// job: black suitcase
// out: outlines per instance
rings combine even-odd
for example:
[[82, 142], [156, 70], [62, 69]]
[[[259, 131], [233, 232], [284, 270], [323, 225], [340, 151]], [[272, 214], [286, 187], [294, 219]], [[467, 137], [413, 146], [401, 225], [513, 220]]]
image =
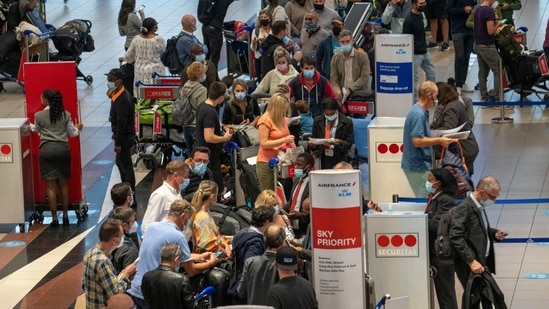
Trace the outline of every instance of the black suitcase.
[[230, 277], [230, 272], [227, 270], [219, 267], [215, 267], [209, 271], [208, 270], [207, 277], [208, 285], [213, 286], [216, 290], [216, 291], [212, 298], [212, 308], [227, 305], [231, 305], [232, 303], [231, 297], [228, 294], [229, 281]]

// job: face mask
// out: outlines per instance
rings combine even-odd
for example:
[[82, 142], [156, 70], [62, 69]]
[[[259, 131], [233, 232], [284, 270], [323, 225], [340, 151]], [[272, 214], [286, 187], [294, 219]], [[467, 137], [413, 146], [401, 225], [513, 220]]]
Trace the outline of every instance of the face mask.
[[190, 179], [188, 178], [186, 178], [180, 185], [180, 190], [184, 190], [189, 184], [190, 183]]
[[438, 99], [434, 99], [433, 102], [434, 100], [434, 104], [435, 106], [438, 105], [439, 102]]
[[244, 92], [236, 92], [235, 95], [236, 99], [240, 100], [244, 100], [246, 96], [246, 93]]
[[175, 268], [175, 272], [179, 273], [180, 269], [180, 264], [178, 264]]
[[485, 207], [487, 207], [495, 204], [495, 201], [490, 199], [486, 199], [488, 200], [481, 201], [480, 204]]
[[332, 30], [332, 32], [334, 36], [338, 36], [341, 33], [342, 29], [338, 27], [333, 27]]
[[326, 119], [326, 120], [330, 121], [334, 121], [337, 117], [337, 113], [335, 114], [330, 116], [326, 115], [324, 115]]
[[346, 44], [348, 45], [341, 45], [341, 50], [346, 53], [351, 51], [352, 49], [352, 45], [350, 44]]
[[269, 25], [269, 20], [260, 20], [260, 22], [261, 26], [265, 27], [265, 26]]
[[279, 214], [280, 213], [280, 209], [278, 205], [277, 205], [273, 207], [275, 208], [274, 209], [275, 213], [274, 214], [275, 216]]
[[200, 80], [201, 84], [202, 83], [206, 80], [206, 75], [202, 75], [201, 79]]
[[315, 28], [317, 26], [317, 22], [315, 21], [306, 21], [306, 26], [310, 28]]
[[203, 163], [195, 163], [193, 170], [194, 173], [200, 176], [203, 176], [205, 173], [207, 169], [207, 165]]
[[318, 4], [314, 4], [314, 9], [320, 11], [322, 11], [324, 9], [324, 5], [322, 4], [323, 5]]
[[307, 79], [312, 79], [314, 75], [314, 69], [312, 70], [303, 70], [304, 77]]
[[107, 88], [110, 90], [115, 90], [116, 88], [116, 83], [114, 82], [107, 82]]
[[495, 10], [499, 5], [499, 3], [500, 2], [496, 1], [492, 4], [491, 8]]
[[192, 32], [194, 32], [198, 29], [197, 28], [195, 25], [192, 30]]
[[125, 237], [124, 234], [121, 238], [121, 240], [119, 244], [117, 245], [116, 249], [117, 249], [123, 246], [124, 244]]
[[288, 45], [290, 41], [290, 38], [288, 36], [284, 36], [282, 39], [284, 45]]
[[422, 12], [425, 10], [425, 5], [420, 5], [422, 6], [417, 6], [417, 11]]
[[129, 203], [130, 206], [134, 204], [134, 199], [132, 194], [130, 197], [130, 205]]
[[304, 170], [302, 169], [294, 169], [294, 173], [296, 177], [301, 178], [303, 178], [305, 174], [304, 175]]
[[277, 70], [281, 72], [285, 72], [288, 68], [288, 65], [286, 64], [277, 64]]
[[431, 183], [428, 181], [426, 181], [425, 186], [427, 192], [429, 193], [433, 193], [437, 190], [435, 188], [434, 190], [432, 183]]
[[206, 59], [206, 55], [204, 54], [200, 54], [202, 55], [196, 55], [195, 57], [196, 61], [203, 63], [204, 63]]

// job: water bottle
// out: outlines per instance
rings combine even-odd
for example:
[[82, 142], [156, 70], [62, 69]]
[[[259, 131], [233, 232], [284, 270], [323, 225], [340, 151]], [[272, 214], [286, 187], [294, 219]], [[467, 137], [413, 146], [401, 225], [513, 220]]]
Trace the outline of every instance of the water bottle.
[[21, 231], [20, 232], [20, 227], [18, 223], [15, 228], [15, 233], [20, 233]]
[[388, 214], [392, 214], [393, 212], [393, 204], [392, 203], [388, 205]]
[[29, 233], [30, 228], [30, 224], [27, 220], [24, 224], [24, 231], [25, 233]]

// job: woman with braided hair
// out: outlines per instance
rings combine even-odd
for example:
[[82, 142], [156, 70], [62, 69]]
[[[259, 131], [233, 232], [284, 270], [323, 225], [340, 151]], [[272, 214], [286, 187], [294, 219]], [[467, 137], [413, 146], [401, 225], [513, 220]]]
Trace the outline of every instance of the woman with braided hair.
[[58, 227], [59, 223], [57, 213], [57, 194], [60, 194], [61, 202], [63, 209], [63, 226], [69, 226], [68, 211], [68, 185], [67, 180], [70, 176], [71, 159], [68, 141], [68, 137], [78, 136], [83, 126], [81, 123], [72, 124], [70, 113], [64, 110], [62, 95], [58, 90], [45, 90], [41, 96], [41, 100], [44, 107], [42, 111], [35, 113], [35, 122], [31, 127], [32, 131], [40, 133], [40, 153], [39, 157], [41, 178], [46, 181], [46, 191], [49, 205], [52, 215], [51, 227]]

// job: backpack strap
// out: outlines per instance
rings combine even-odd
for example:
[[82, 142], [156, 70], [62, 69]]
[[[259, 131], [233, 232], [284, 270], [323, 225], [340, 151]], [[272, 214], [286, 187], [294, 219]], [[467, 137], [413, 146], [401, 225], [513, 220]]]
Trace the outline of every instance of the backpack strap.
[[227, 206], [224, 210], [221, 219], [220, 219], [218, 224], [219, 226], [219, 228], [221, 228], [230, 212], [233, 211], [234, 206]]

